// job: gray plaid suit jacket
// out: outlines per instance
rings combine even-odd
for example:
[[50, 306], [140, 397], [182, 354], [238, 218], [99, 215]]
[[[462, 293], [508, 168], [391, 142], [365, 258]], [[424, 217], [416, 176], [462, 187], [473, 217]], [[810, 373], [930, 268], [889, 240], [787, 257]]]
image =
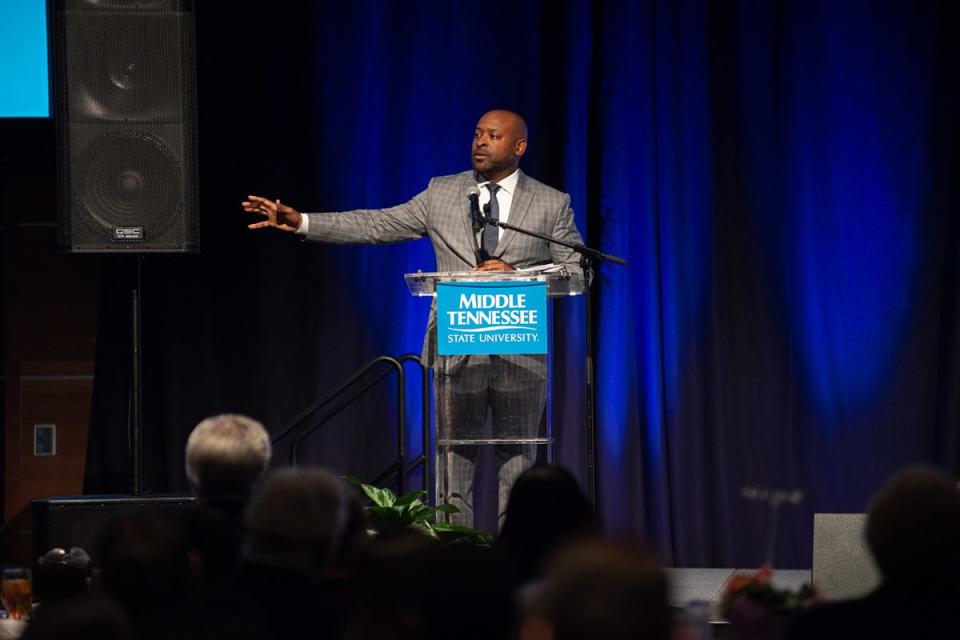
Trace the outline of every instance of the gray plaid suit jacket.
[[[367, 244], [394, 243], [429, 236], [436, 256], [436, 271], [467, 271], [476, 267], [475, 244], [468, 207], [467, 188], [478, 183], [473, 170], [461, 173], [433, 178], [426, 189], [404, 204], [379, 210], [359, 210], [337, 213], [310, 213], [306, 239], [336, 244]], [[521, 170], [509, 213], [510, 224], [575, 243], [583, 242], [575, 224], [569, 196], [527, 176]], [[578, 256], [572, 250], [506, 229], [502, 235], [494, 256], [518, 268], [551, 262], [568, 265], [571, 269], [579, 271]], [[436, 366], [442, 373], [451, 373], [462, 366], [464, 357], [437, 358], [435, 339], [435, 303], [431, 310], [421, 358], [426, 366]], [[545, 373], [545, 358], [533, 356], [509, 356], [524, 366]]]

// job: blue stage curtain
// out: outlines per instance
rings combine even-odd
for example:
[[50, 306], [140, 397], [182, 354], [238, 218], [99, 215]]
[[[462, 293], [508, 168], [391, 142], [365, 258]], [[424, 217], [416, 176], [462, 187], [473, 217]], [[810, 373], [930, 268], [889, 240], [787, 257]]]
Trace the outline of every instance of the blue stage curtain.
[[[293, 13], [254, 4], [240, 13], [198, 2], [203, 252], [197, 259], [153, 261], [147, 271], [146, 359], [153, 353], [148, 425], [164, 464], [151, 473], [157, 489], [183, 487], [181, 449], [190, 426], [205, 415], [225, 410], [251, 412], [275, 428], [362, 363], [382, 353], [418, 352], [429, 305], [408, 295], [400, 274], [435, 266], [427, 241], [384, 247], [326, 247], [244, 229], [238, 201], [250, 192], [279, 197], [302, 210], [373, 208], [403, 202], [425, 188], [430, 177], [466, 169], [473, 124], [487, 108], [510, 108], [527, 116], [531, 148], [521, 167], [532, 176], [570, 193], [586, 243], [628, 259], [629, 266], [601, 265], [595, 284], [595, 323], [601, 509], [612, 530], [643, 534], [668, 563], [690, 566], [752, 566], [764, 561], [769, 528], [766, 505], [743, 497], [751, 488], [803, 490], [803, 504], [782, 506], [774, 559], [779, 567], [809, 567], [813, 512], [862, 511], [872, 491], [892, 471], [913, 461], [955, 466], [958, 410], [957, 269], [958, 29], [955, 9], [948, 2], [739, 2], [606, 0], [599, 2], [389, 2], [369, 1], [303, 4]], [[584, 480], [582, 301], [568, 301], [558, 308], [552, 414], [558, 435], [557, 456]], [[115, 444], [116, 389], [100, 384], [95, 401], [89, 487], [123, 464]], [[375, 465], [390, 428], [366, 425], [379, 415], [359, 413], [352, 433], [326, 445], [345, 472]], [[99, 348], [104, 370], [119, 359], [116, 339], [102, 333]]]

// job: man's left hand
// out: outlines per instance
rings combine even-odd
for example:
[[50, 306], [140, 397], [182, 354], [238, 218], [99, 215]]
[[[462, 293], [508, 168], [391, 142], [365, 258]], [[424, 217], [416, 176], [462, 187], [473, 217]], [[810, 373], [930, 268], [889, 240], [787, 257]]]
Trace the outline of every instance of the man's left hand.
[[491, 259], [483, 262], [476, 267], [474, 271], [511, 271], [515, 270], [513, 266], [499, 259]]

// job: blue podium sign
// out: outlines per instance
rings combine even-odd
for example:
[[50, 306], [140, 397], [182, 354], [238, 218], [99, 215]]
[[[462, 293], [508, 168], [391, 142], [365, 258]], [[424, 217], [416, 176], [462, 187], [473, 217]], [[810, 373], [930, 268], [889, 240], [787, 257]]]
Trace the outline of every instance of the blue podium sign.
[[547, 287], [544, 281], [526, 281], [484, 282], [470, 281], [466, 282], [438, 282], [436, 286], [438, 346], [438, 355], [521, 354], [546, 354], [548, 350], [547, 305]]

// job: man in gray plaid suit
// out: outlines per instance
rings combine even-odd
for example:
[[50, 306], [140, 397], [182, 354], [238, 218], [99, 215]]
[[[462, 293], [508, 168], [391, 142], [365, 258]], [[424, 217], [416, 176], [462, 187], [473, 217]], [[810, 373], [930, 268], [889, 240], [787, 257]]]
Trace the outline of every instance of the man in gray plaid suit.
[[[303, 235], [307, 239], [330, 243], [353, 244], [393, 243], [429, 236], [435, 252], [438, 271], [507, 271], [553, 262], [578, 271], [576, 253], [564, 247], [490, 225], [475, 232], [468, 204], [468, 188], [479, 189], [479, 202], [490, 215], [513, 225], [580, 244], [569, 196], [525, 175], [518, 167], [527, 146], [527, 129], [524, 120], [513, 112], [497, 110], [484, 114], [476, 126], [472, 147], [472, 170], [431, 179], [427, 189], [402, 205], [378, 210], [302, 214], [279, 201], [251, 195], [242, 204], [246, 211], [263, 216], [263, 220], [249, 225], [250, 229], [274, 228]], [[475, 440], [534, 439], [539, 435], [546, 401], [546, 357], [537, 355], [437, 357], [436, 345], [436, 313], [433, 305], [421, 354], [425, 365], [434, 367], [438, 436], [442, 439]], [[477, 446], [458, 446], [449, 448], [439, 501], [446, 500], [462, 510], [453, 520], [466, 526], [473, 523], [473, 488]], [[502, 521], [510, 489], [517, 476], [535, 462], [535, 445], [497, 444], [499, 516]], [[492, 436], [486, 427], [489, 408]]]

